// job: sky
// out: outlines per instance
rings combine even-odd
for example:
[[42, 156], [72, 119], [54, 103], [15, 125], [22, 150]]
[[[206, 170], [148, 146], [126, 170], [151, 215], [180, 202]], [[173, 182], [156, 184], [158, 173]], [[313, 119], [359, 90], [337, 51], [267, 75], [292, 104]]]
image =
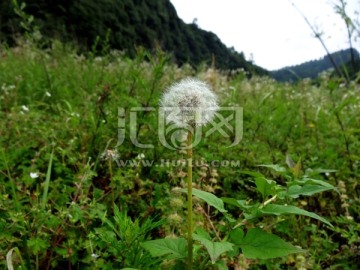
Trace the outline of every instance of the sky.
[[[227, 47], [234, 47], [236, 51], [244, 53], [247, 60], [252, 60], [257, 65], [270, 70], [275, 70], [287, 66], [299, 64], [308, 61], [318, 59], [324, 56], [326, 52], [300, 13], [294, 7], [289, 0], [170, 0], [174, 6], [179, 17], [186, 23], [192, 23], [195, 19], [199, 28], [215, 33]], [[334, 10], [334, 4], [339, 4], [339, 0], [291, 0], [307, 18], [316, 30], [323, 33], [323, 38], [328, 49], [331, 52], [349, 48], [347, 32], [344, 21]], [[360, 0], [347, 0], [346, 12], [353, 19], [359, 19], [360, 5]], [[360, 36], [357, 41], [353, 41], [353, 46], [360, 52]]]

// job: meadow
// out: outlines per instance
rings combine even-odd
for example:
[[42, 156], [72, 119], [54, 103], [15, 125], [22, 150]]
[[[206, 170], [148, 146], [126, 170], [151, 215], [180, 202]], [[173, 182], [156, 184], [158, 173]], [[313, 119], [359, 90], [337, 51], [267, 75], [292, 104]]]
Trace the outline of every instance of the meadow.
[[[50, 47], [41, 50], [27, 41], [14, 48], [0, 47], [0, 264], [2, 269], [98, 269], [186, 269], [182, 243], [163, 254], [156, 254], [146, 243], [160, 239], [181, 239], [186, 233], [186, 194], [180, 190], [186, 187], [185, 153], [181, 150], [168, 149], [159, 138], [159, 101], [165, 89], [182, 78], [195, 77], [208, 82], [218, 97], [220, 108], [241, 108], [240, 118], [232, 117], [226, 109], [219, 112], [231, 127], [237, 125], [239, 134], [225, 125], [201, 139], [194, 149], [193, 158], [198, 164], [193, 167], [194, 188], [206, 192], [194, 195], [194, 224], [196, 228], [194, 269], [360, 269], [359, 185], [360, 171], [360, 85], [354, 80], [348, 84], [326, 72], [316, 80], [302, 80], [295, 84], [279, 83], [268, 77], [249, 76], [242, 70], [227, 72], [201, 66], [195, 69], [187, 65], [179, 67], [172, 63], [169, 56], [161, 51], [151, 54], [139, 48], [135, 59], [130, 59], [120, 51], [112, 51], [100, 57], [94, 54], [80, 55], [74, 48], [54, 41]], [[278, 251], [270, 242], [280, 244]], [[171, 140], [171, 134], [166, 134], [164, 140]], [[141, 144], [153, 145], [149, 149]], [[239, 142], [229, 147], [239, 137]]]

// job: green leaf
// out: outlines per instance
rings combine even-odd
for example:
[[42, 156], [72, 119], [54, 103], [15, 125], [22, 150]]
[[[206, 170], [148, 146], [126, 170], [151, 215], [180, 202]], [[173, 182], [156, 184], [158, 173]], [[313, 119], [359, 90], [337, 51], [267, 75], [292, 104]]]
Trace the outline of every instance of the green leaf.
[[[221, 212], [227, 212], [227, 210], [225, 210], [223, 201], [221, 199], [214, 195], [214, 194], [203, 191], [197, 189], [193, 189], [192, 191], [194, 196], [195, 196], [203, 200], [208, 204], [211, 206], [212, 206]], [[181, 192], [186, 193], [187, 193], [187, 189], [180, 189]]]
[[237, 200], [234, 198], [222, 197], [221, 200], [225, 203], [235, 206], [239, 207], [244, 210], [246, 210], [251, 208], [255, 205], [248, 205], [245, 200]]
[[232, 240], [231, 242], [237, 245], [241, 245], [242, 241], [243, 241], [244, 235], [245, 235], [243, 230], [239, 228], [237, 228], [233, 230], [230, 233], [230, 239]]
[[264, 175], [259, 172], [247, 171], [240, 171], [240, 173], [245, 174], [252, 176], [256, 178], [257, 177], [264, 177]]
[[310, 178], [304, 178], [301, 180], [297, 180], [296, 183], [303, 184], [314, 184], [319, 185], [330, 188], [331, 189], [337, 189], [334, 186], [324, 181]]
[[16, 247], [9, 250], [6, 255], [6, 261], [8, 270], [14, 270], [13, 261], [13, 252], [15, 252], [18, 257], [19, 260], [20, 258], [21, 267], [16, 268], [18, 269], [22, 269], [20, 268], [26, 269], [24, 262], [24, 261], [18, 248]]
[[241, 241], [236, 241], [236, 244], [240, 246], [242, 250], [245, 257], [251, 259], [267, 259], [287, 256], [287, 255], [295, 253], [304, 252], [301, 248], [296, 247], [291, 244], [286, 242], [274, 234], [270, 234], [258, 228], [253, 228], [255, 229], [251, 229]]
[[41, 209], [44, 210], [45, 210], [46, 205], [48, 197], [48, 193], [50, 182], [51, 177], [52, 165], [54, 154], [54, 149], [53, 147], [50, 157], [47, 172], [45, 181], [44, 185], [43, 198], [42, 196]]
[[208, 232], [202, 228], [200, 227], [196, 229], [196, 234], [199, 236], [208, 240], [211, 240], [211, 238]]
[[286, 195], [292, 198], [296, 198], [300, 196], [300, 195], [309, 196], [325, 191], [333, 189], [333, 187], [329, 187], [318, 185], [306, 185], [302, 186], [296, 185], [294, 185], [289, 187], [287, 193], [286, 191]]
[[288, 206], [283, 205], [269, 204], [264, 207], [265, 208], [260, 209], [260, 212], [266, 214], [280, 215], [283, 214], [295, 214], [307, 216], [321, 221], [326, 224], [332, 227], [333, 227], [330, 222], [329, 222], [324, 218], [316, 214], [299, 208], [295, 206], [287, 205]]
[[193, 238], [201, 243], [207, 250], [210, 256], [213, 265], [221, 254], [232, 250], [233, 244], [228, 242], [213, 242], [199, 235], [195, 234], [193, 234]]
[[268, 197], [270, 195], [274, 195], [275, 193], [275, 189], [276, 185], [275, 181], [271, 180], [267, 180], [267, 179], [263, 177], [260, 177], [255, 179], [255, 183], [258, 191], [262, 194], [262, 196], [264, 199]]
[[154, 257], [163, 256], [167, 255], [166, 258], [169, 259], [179, 259], [186, 258], [187, 254], [187, 243], [185, 239], [181, 238], [166, 238], [168, 239], [163, 239], [153, 240], [141, 243], [141, 246], [145, 249], [150, 252], [150, 254]]
[[48, 241], [45, 240], [37, 237], [31, 237], [28, 241], [28, 246], [32, 251], [35, 254], [43, 253], [49, 246]]

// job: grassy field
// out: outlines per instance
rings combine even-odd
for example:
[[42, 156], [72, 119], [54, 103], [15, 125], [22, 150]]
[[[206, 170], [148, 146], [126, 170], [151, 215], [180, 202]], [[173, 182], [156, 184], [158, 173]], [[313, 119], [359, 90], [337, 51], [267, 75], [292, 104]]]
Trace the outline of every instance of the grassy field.
[[[228, 211], [226, 216], [206, 201], [194, 197], [194, 224], [209, 240], [237, 242], [227, 234], [233, 227], [242, 228], [242, 233], [261, 228], [263, 233], [272, 233], [297, 247], [301, 247], [305, 252], [289, 252], [280, 256], [249, 255], [244, 247], [220, 252], [215, 260], [204, 243], [196, 245], [195, 269], [360, 269], [359, 185], [360, 171], [360, 85], [355, 83], [343, 84], [340, 80], [324, 74], [315, 82], [304, 80], [296, 84], [280, 84], [269, 78], [253, 76], [250, 80], [242, 70], [227, 74], [204, 68], [195, 70], [188, 66], [177, 67], [161, 52], [151, 56], [140, 48], [136, 59], [128, 59], [120, 52], [112, 52], [103, 57], [77, 55], [74, 50], [55, 41], [50, 49], [42, 50], [25, 43], [17, 48], [0, 48], [0, 268], [13, 264], [15, 269], [83, 269], [183, 269], [183, 262], [167, 257], [155, 257], [141, 244], [149, 240], [182, 237], [186, 234], [186, 195], [177, 191], [185, 186], [186, 169], [183, 165], [184, 153], [164, 146], [158, 137], [159, 123], [157, 111], [162, 93], [172, 83], [186, 77], [194, 77], [207, 81], [218, 96], [220, 108], [237, 106], [242, 108], [241, 122], [233, 119], [228, 123], [239, 128], [238, 135], [222, 125], [229, 137], [218, 131], [204, 137], [194, 149], [194, 158], [199, 164], [193, 168], [194, 187], [223, 198]], [[266, 207], [275, 203], [296, 207], [317, 214], [315, 218], [307, 214], [273, 213]], [[221, 110], [224, 119], [229, 116], [229, 111]], [[139, 147], [140, 144], [152, 144], [152, 148]], [[240, 143], [230, 146], [241, 134]], [[322, 222], [321, 216], [333, 225]], [[261, 248], [261, 254], [269, 254]]]

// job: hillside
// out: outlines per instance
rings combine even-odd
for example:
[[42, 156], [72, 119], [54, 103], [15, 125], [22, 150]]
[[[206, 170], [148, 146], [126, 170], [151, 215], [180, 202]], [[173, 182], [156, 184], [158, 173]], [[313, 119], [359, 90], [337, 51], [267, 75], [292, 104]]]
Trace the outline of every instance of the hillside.
[[[267, 74], [267, 71], [246, 61], [243, 53], [238, 53], [232, 48], [227, 48], [215, 34], [198, 28], [196, 24], [186, 24], [178, 17], [175, 9], [169, 0], [159, 0], [155, 1], [145, 0], [125, 0], [119, 1], [105, 0], [69, 1], [51, 0], [25, 0], [26, 5], [24, 9], [25, 13], [34, 16], [34, 24], [45, 38], [57, 38], [66, 42], [75, 42], [84, 50], [92, 49], [98, 38], [97, 46], [100, 51], [108, 47], [124, 51], [130, 56], [134, 56], [139, 46], [152, 50], [159, 48], [171, 54], [174, 61], [179, 64], [189, 63], [194, 66], [204, 63], [210, 65], [214, 54], [217, 68], [226, 69], [235, 69], [242, 68], [251, 73]], [[0, 4], [0, 42], [5, 42], [9, 44], [14, 44], [14, 37], [23, 30], [20, 26], [19, 16], [15, 14], [12, 0], [3, 0]]]
[[[318, 60], [314, 60], [303, 63], [298, 65], [286, 67], [275, 71], [271, 72], [272, 77], [279, 81], [297, 81], [300, 79], [309, 78], [314, 79], [322, 72], [331, 69], [335, 69], [331, 62], [330, 57], [327, 55]], [[340, 69], [345, 65], [349, 71], [351, 69], [351, 65], [349, 63], [351, 60], [351, 49], [343, 50], [330, 54], [336, 64]], [[359, 61], [359, 52], [354, 49], [353, 48], [353, 52], [355, 56], [355, 60]]]

